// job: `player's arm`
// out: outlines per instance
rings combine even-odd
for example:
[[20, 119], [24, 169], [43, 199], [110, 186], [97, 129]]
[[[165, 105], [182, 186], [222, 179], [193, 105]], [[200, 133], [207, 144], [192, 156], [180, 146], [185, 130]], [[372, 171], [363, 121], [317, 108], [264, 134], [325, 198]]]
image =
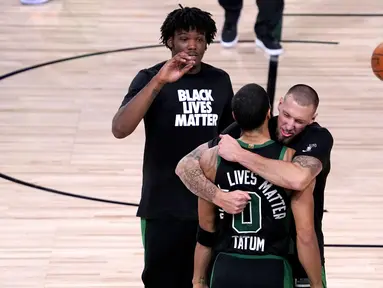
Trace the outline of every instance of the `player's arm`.
[[[203, 153], [211, 147], [216, 145], [220, 138], [212, 139], [209, 144], [207, 143], [202, 144], [191, 152], [182, 158], [177, 165], [175, 172], [187, 188], [195, 195], [215, 204], [231, 214], [236, 214], [242, 211], [250, 198], [247, 192], [234, 191], [231, 193], [225, 193], [220, 189], [205, 176], [200, 165], [200, 160]], [[234, 136], [240, 132], [236, 123], [231, 124], [223, 133], [230, 133]]]
[[311, 287], [314, 288], [322, 288], [322, 269], [320, 252], [314, 225], [314, 206], [313, 191], [315, 184], [315, 178], [307, 187], [306, 189], [292, 194], [291, 205], [295, 223], [297, 236], [296, 237], [296, 243], [299, 259], [309, 278]]
[[112, 133], [116, 138], [121, 139], [130, 135], [136, 128], [145, 115], [151, 104], [165, 83], [161, 82], [156, 74], [150, 81], [146, 72], [140, 71], [130, 85], [129, 90], [121, 106], [115, 115], [112, 121]]
[[[198, 212], [199, 224], [197, 236], [197, 242], [195, 250], [194, 264], [193, 285], [200, 287], [206, 287], [207, 268], [211, 260], [211, 248], [214, 244], [215, 238], [215, 205], [201, 198], [198, 198]], [[201, 157], [200, 162], [201, 168], [204, 174], [210, 181], [214, 181], [216, 173], [217, 153], [217, 147], [206, 150], [205, 152]]]
[[[180, 52], [165, 63], [159, 71], [149, 80], [149, 78], [144, 71], [140, 71], [133, 81], [126, 98], [126, 103], [117, 112], [112, 121], [112, 133], [117, 138], [124, 138], [131, 134], [136, 128], [145, 115], [158, 93], [166, 83], [173, 82], [178, 79], [193, 67], [193, 57], [184, 52]], [[180, 64], [184, 64], [182, 69], [180, 68]]]
[[[219, 155], [228, 160], [235, 161], [274, 184], [285, 188], [300, 191], [304, 190], [309, 184], [321, 171], [323, 167], [323, 162], [328, 159], [333, 145], [333, 139], [331, 135], [327, 130], [324, 129], [319, 132], [305, 137], [306, 139], [296, 151], [292, 162], [270, 159], [266, 158], [241, 148], [237, 141], [224, 134], [219, 144], [222, 145], [222, 153], [220, 148]], [[306, 150], [311, 143], [317, 145], [310, 150]]]
[[212, 246], [214, 245], [215, 237], [215, 230], [214, 221], [215, 217], [214, 204], [211, 203], [201, 198], [198, 199], [198, 204], [199, 224], [197, 236], [197, 242], [195, 250], [194, 262], [193, 285], [199, 284], [203, 287], [206, 283], [207, 279], [207, 271], [209, 264], [211, 260], [212, 252]]
[[200, 164], [200, 160], [204, 152], [208, 151], [209, 147], [208, 143], [204, 143], [199, 146], [181, 159], [177, 165], [175, 172], [187, 188], [195, 195], [211, 202], [214, 201], [216, 196], [220, 189], [207, 178], [204, 173]]

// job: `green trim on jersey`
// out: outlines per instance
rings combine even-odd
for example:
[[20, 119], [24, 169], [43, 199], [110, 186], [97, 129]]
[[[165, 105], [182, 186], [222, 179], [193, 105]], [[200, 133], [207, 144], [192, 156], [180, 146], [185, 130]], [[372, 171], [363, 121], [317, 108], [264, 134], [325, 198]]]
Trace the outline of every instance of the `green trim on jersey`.
[[322, 276], [322, 282], [323, 288], [327, 288], [327, 284], [326, 273], [325, 268], [326, 267], [322, 266], [322, 274], [321, 272]]
[[246, 143], [241, 140], [237, 139], [237, 140], [241, 147], [249, 149], [260, 148], [265, 147], [274, 143], [276, 141], [272, 140], [269, 140], [262, 144], [256, 145], [258, 144], [250, 144]]
[[[241, 140], [237, 139], [237, 141], [240, 145], [243, 148], [252, 149], [256, 148], [260, 148], [265, 147], [274, 143], [276, 142], [273, 140], [269, 140], [262, 144], [256, 145], [258, 144], [250, 144], [246, 143]], [[217, 170], [220, 164], [222, 159], [221, 156], [217, 155]], [[280, 158], [281, 157], [281, 155], [283, 160], [283, 156], [287, 148], [287, 147], [284, 146], [281, 152]]]
[[288, 147], [284, 146], [283, 147], [281, 150], [280, 157], [279, 155], [279, 160], [283, 160], [285, 154], [287, 150], [287, 148]]
[[141, 219], [141, 231], [142, 243], [145, 250], [145, 242], [146, 226], [146, 219], [142, 218]]
[[142, 218], [141, 219], [140, 223], [141, 225], [141, 232], [142, 242], [144, 250], [144, 261], [145, 263], [146, 249], [145, 241], [146, 237], [146, 219]]

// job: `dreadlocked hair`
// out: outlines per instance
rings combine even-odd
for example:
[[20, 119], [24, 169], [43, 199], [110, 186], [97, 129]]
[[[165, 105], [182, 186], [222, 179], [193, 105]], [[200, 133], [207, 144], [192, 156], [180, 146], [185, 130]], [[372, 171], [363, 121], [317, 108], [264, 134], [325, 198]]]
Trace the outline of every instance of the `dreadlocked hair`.
[[183, 7], [180, 5], [181, 8], [175, 10], [169, 13], [167, 17], [161, 27], [161, 35], [160, 39], [163, 44], [168, 48], [167, 42], [170, 37], [173, 37], [176, 31], [183, 30], [187, 31], [194, 30], [202, 34], [205, 34], [206, 41], [208, 45], [211, 44], [215, 37], [217, 30], [215, 22], [212, 18], [210, 12], [203, 11], [198, 8], [194, 7]]

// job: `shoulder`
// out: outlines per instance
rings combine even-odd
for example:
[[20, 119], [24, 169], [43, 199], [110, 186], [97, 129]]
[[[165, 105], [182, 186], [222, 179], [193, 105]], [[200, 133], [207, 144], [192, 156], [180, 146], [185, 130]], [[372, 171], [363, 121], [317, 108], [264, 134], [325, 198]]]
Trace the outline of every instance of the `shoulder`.
[[[220, 133], [221, 135], [227, 134], [236, 139], [240, 137], [241, 133], [241, 130], [237, 122], [233, 122]], [[210, 148], [215, 146], [219, 144], [221, 138], [218, 136], [214, 137], [216, 138], [211, 139], [208, 143], [208, 147]]]
[[205, 172], [205, 174], [209, 173], [215, 170], [217, 166], [218, 160], [218, 146], [215, 146], [206, 150], [205, 150], [201, 156], [200, 161], [199, 159], [201, 169]]
[[219, 77], [223, 79], [228, 79], [226, 80], [230, 81], [230, 77], [228, 73], [222, 69], [219, 68], [203, 62], [202, 65], [203, 68], [206, 73], [209, 73], [209, 77], [210, 75], [213, 77]]
[[163, 62], [157, 64], [151, 67], [139, 70], [131, 83], [131, 89], [135, 89], [136, 88], [140, 89], [148, 83], [158, 72], [161, 68], [166, 62], [167, 61], [163, 61]]
[[327, 142], [332, 145], [334, 140], [331, 132], [326, 128], [320, 125], [319, 123], [315, 122], [306, 127], [306, 137], [314, 138], [319, 140], [322, 142]]
[[211, 148], [217, 146], [219, 144], [220, 138], [218, 135], [217, 137], [216, 137], [212, 139], [208, 142], [208, 147]]
[[139, 74], [143, 74], [151, 78], [155, 76], [164, 65], [166, 62], [167, 61], [163, 61], [161, 62], [156, 64], [150, 67], [142, 69], [137, 73]]
[[306, 167], [310, 166], [314, 169], [320, 169], [320, 165], [319, 160], [323, 165], [327, 165], [329, 162], [334, 140], [332, 135], [328, 129], [321, 126], [315, 122], [306, 127], [306, 128], [298, 142], [294, 147], [296, 150], [294, 157], [294, 162], [299, 162], [302, 166]]
[[167, 61], [163, 61], [161, 62], [160, 62], [151, 67], [147, 68], [146, 70], [150, 71], [151, 72], [158, 73], [158, 72], [164, 65]]

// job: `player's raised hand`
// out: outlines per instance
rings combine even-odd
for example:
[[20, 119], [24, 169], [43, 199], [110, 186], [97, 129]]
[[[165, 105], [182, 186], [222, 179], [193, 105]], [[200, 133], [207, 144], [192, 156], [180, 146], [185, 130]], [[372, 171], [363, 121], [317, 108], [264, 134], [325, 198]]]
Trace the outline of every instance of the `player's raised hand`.
[[248, 202], [251, 198], [249, 194], [246, 192], [240, 190], [236, 190], [228, 193], [222, 193], [218, 194], [220, 195], [215, 204], [220, 207], [226, 212], [230, 214], [237, 214], [242, 212], [248, 203]]
[[165, 84], [174, 82], [178, 80], [194, 66], [196, 57], [194, 56], [190, 56], [184, 52], [180, 52], [173, 57], [165, 63], [158, 73], [157, 76], [160, 82]]

